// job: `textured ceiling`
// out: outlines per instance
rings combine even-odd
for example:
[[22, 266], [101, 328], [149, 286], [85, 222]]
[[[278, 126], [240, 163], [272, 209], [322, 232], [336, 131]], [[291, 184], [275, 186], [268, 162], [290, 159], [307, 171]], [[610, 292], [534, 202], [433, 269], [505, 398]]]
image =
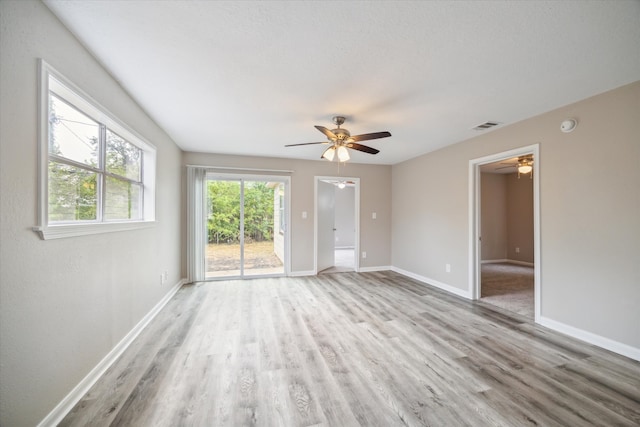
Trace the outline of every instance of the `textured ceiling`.
[[46, 1], [47, 5], [183, 150], [234, 154], [319, 159], [324, 146], [282, 147], [287, 144], [326, 140], [312, 125], [332, 127], [331, 116], [338, 114], [348, 117], [344, 126], [354, 134], [389, 130], [393, 137], [364, 143], [381, 150], [379, 155], [352, 153], [352, 162], [393, 164], [478, 135], [471, 128], [490, 119], [507, 125], [640, 79], [640, 1], [497, 1], [361, 2], [137, 1]]

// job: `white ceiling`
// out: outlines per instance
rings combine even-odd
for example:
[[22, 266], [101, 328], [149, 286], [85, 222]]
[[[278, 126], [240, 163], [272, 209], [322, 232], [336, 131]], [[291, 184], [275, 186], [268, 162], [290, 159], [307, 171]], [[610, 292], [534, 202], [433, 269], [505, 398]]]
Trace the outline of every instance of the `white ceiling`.
[[479, 1], [377, 2], [125, 1], [45, 0], [46, 4], [183, 150], [234, 154], [319, 159], [325, 146], [282, 147], [289, 144], [326, 140], [312, 125], [333, 128], [331, 116], [338, 114], [348, 117], [344, 126], [354, 134], [389, 130], [393, 137], [364, 143], [382, 151], [378, 155], [353, 152], [352, 161], [362, 163], [393, 164], [478, 135], [471, 128], [486, 121], [498, 121], [504, 126], [640, 79], [640, 1]]

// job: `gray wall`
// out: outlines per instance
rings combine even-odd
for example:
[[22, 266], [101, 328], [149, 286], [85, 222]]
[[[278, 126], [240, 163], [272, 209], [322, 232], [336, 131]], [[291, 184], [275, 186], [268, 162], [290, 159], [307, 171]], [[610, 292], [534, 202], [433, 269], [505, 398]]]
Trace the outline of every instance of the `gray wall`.
[[[530, 175], [522, 175], [519, 179], [517, 173], [504, 174], [488, 173], [481, 173], [481, 231], [482, 241], [481, 260], [508, 260], [534, 263], [534, 228], [533, 205], [533, 182]], [[520, 252], [515, 252], [517, 247]]]
[[[462, 290], [469, 290], [469, 160], [520, 147], [539, 143], [541, 227], [541, 315], [548, 319], [638, 349], [640, 344], [640, 265], [638, 258], [640, 251], [640, 141], [640, 81], [487, 133], [460, 143], [393, 166], [392, 263], [396, 267]], [[569, 116], [577, 118], [580, 125], [571, 133], [566, 134], [559, 131], [560, 122]], [[445, 263], [451, 263], [451, 273], [445, 273]]]
[[507, 195], [506, 176], [502, 174], [486, 173], [481, 173], [481, 234], [482, 238], [481, 243], [481, 260], [503, 260], [507, 258], [507, 238], [508, 234], [507, 225]]
[[[314, 266], [314, 176], [360, 177], [360, 251], [367, 251], [367, 259], [360, 259], [360, 268], [370, 268], [391, 265], [391, 166], [369, 165], [350, 163], [339, 167], [336, 162], [300, 160], [294, 159], [238, 156], [186, 152], [183, 155], [183, 165], [200, 165], [241, 168], [292, 170], [291, 179], [291, 272], [311, 272]], [[185, 175], [183, 205], [186, 203], [186, 168], [182, 168]], [[182, 248], [186, 250], [186, 223]], [[307, 211], [307, 219], [302, 218], [302, 211]], [[377, 212], [377, 219], [372, 219], [372, 212]], [[186, 272], [186, 259], [183, 267]]]
[[[518, 179], [517, 173], [506, 175], [507, 201], [506, 205], [507, 237], [507, 258], [510, 260], [530, 263], [534, 263], [534, 217], [533, 194], [533, 181], [530, 174], [523, 175]], [[520, 253], [516, 252], [517, 247]]]
[[[1, 1], [0, 6], [0, 160], [1, 164], [0, 201], [1, 212], [0, 275], [0, 426], [33, 426], [43, 419], [162, 298], [181, 279], [180, 222], [180, 151], [165, 133], [154, 123], [51, 13], [40, 1]], [[31, 229], [36, 223], [37, 177], [37, 58], [43, 58], [123, 121], [157, 147], [157, 225], [151, 229], [42, 241]], [[170, 276], [166, 285], [160, 285], [160, 273], [166, 270]]]

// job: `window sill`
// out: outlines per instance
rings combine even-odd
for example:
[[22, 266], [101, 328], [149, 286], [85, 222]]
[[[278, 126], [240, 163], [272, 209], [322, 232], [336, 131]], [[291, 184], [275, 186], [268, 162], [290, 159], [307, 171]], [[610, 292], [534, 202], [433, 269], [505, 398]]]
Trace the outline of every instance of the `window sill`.
[[89, 224], [68, 224], [41, 226], [33, 227], [33, 231], [37, 233], [42, 240], [46, 240], [98, 234], [134, 230], [148, 228], [155, 226], [156, 221], [135, 221], [133, 222], [95, 223]]

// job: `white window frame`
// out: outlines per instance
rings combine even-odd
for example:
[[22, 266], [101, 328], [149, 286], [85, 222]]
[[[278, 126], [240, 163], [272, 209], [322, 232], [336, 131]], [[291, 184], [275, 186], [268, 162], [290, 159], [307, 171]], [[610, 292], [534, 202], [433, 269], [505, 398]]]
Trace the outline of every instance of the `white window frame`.
[[[38, 139], [38, 225], [32, 229], [44, 240], [131, 230], [150, 227], [155, 224], [156, 148], [113, 115], [105, 108], [40, 58], [38, 64]], [[143, 219], [136, 220], [49, 223], [48, 213], [49, 115], [49, 96], [50, 88], [79, 110], [142, 150], [143, 154], [142, 182], [143, 196]]]

